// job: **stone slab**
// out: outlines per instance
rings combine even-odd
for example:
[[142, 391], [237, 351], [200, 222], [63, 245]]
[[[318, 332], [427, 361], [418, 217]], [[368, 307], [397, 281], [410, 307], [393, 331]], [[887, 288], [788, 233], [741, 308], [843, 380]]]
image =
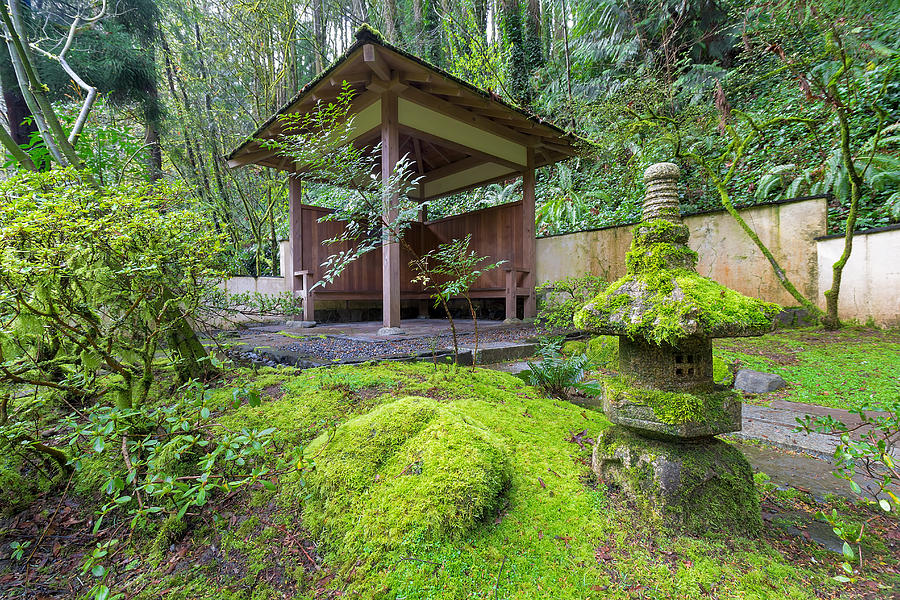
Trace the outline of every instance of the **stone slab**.
[[[477, 364], [484, 365], [519, 360], [533, 356], [536, 352], [538, 348], [537, 344], [525, 342], [492, 342], [478, 345], [477, 354]], [[467, 352], [470, 354], [476, 350], [474, 344], [459, 344], [460, 353]], [[452, 350], [452, 346], [448, 349]]]
[[686, 394], [699, 406], [696, 418], [679, 423], [666, 422], [641, 398], [641, 393], [658, 394], [667, 393], [650, 389], [632, 388], [616, 389], [607, 381], [604, 386], [604, 392], [602, 402], [603, 412], [611, 422], [639, 431], [644, 435], [666, 438], [681, 439], [701, 438], [740, 430], [742, 423], [742, 405], [739, 394], [723, 390], [713, 393]]
[[[761, 406], [744, 403], [743, 408], [743, 429], [731, 435], [738, 438], [759, 440], [771, 445], [807, 453], [820, 458], [828, 459], [832, 457], [838, 442], [837, 437], [814, 432], [810, 433], [794, 431], [798, 426], [797, 420], [805, 415], [824, 416], [831, 416], [852, 427], [860, 423], [859, 417], [849, 411], [801, 403], [782, 401], [774, 401], [768, 406]], [[855, 436], [860, 437], [866, 434], [867, 428], [861, 428], [854, 432]], [[900, 461], [900, 450], [895, 448], [892, 455]]]

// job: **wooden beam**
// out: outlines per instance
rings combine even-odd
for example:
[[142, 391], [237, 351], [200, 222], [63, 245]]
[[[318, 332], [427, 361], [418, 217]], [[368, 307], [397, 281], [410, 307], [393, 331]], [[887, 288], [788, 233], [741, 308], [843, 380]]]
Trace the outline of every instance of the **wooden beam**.
[[259, 162], [260, 161], [270, 158], [276, 155], [276, 151], [265, 149], [239, 155], [227, 161], [227, 166], [233, 168]]
[[381, 109], [382, 113], [381, 124], [382, 137], [381, 162], [382, 185], [386, 192], [383, 197], [383, 218], [391, 227], [385, 227], [382, 245], [382, 280], [383, 328], [400, 328], [400, 250], [399, 241], [394, 238], [391, 228], [395, 226], [399, 215], [399, 197], [395, 192], [386, 189], [386, 184], [392, 177], [395, 167], [399, 160], [399, 137], [398, 104], [397, 96], [391, 93], [385, 93], [381, 99]]
[[401, 80], [409, 82], [426, 83], [431, 82], [434, 78], [434, 74], [428, 71], [421, 69], [404, 72], [401, 77]]
[[425, 84], [422, 89], [427, 93], [448, 96], [457, 97], [463, 94], [458, 86], [450, 86], [430, 84]]
[[448, 158], [446, 156], [439, 148], [429, 141], [428, 144], [429, 148], [436, 154], [444, 161], [444, 166], [453, 162]]
[[417, 169], [419, 175], [424, 175], [425, 171], [424, 161], [422, 157], [421, 144], [420, 140], [416, 138], [412, 138], [413, 149], [414, 151], [414, 156], [416, 161]]
[[523, 146], [532, 145], [532, 140], [528, 137], [509, 128], [459, 106], [412, 87], [408, 87], [402, 95], [404, 99], [414, 102], [422, 106], [489, 132]]
[[470, 156], [463, 159], [443, 166], [428, 172], [422, 180], [422, 183], [432, 182], [451, 175], [467, 170], [485, 162], [479, 157]]
[[574, 156], [576, 153], [575, 149], [571, 147], [544, 141], [540, 144], [545, 147], [560, 153], [565, 154], [569, 156]]
[[432, 134], [409, 127], [401, 125], [400, 131], [406, 134], [418, 137], [423, 141], [429, 142], [433, 145], [440, 145], [450, 149], [455, 150], [467, 155], [478, 157], [487, 162], [492, 162], [509, 167], [519, 173], [524, 166], [501, 157], [479, 150], [474, 149], [464, 145], [453, 142]]
[[374, 45], [370, 44], [363, 45], [363, 59], [367, 66], [379, 77], [383, 80], [390, 80], [391, 76], [390, 69], [378, 52]]
[[506, 275], [505, 281], [506, 285], [505, 296], [505, 320], [511, 320], [517, 317], [516, 295], [517, 273], [514, 269], [505, 269]]
[[432, 200], [460, 193], [494, 183], [504, 182], [505, 181], [516, 178], [520, 172], [519, 169], [506, 174], [505, 174], [480, 182], [465, 185], [451, 190], [445, 191], [423, 199]]

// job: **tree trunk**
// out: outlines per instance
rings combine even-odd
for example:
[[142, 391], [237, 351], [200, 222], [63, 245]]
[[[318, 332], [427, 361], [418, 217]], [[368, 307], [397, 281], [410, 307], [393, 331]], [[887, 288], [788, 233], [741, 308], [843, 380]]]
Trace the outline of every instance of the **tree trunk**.
[[529, 76], [527, 55], [524, 42], [521, 8], [518, 0], [500, 0], [499, 9], [500, 24], [503, 40], [508, 49], [508, 56], [506, 70], [508, 85], [508, 91], [513, 101], [521, 105], [528, 105], [531, 99], [528, 87]]
[[[187, 319], [183, 317], [179, 317], [172, 326], [167, 337], [171, 352], [177, 353], [176, 370], [180, 383], [192, 380], [207, 381], [213, 378], [218, 372], [212, 363], [208, 352], [202, 344]], [[177, 308], [171, 309], [177, 312]]]
[[784, 289], [815, 317], [821, 315], [821, 310], [798, 290], [788, 278], [786, 273], [772, 253], [755, 232], [746, 222], [732, 203], [728, 192], [723, 183], [719, 182], [717, 186], [721, 201], [727, 212], [732, 216], [769, 262], [773, 269], [774, 273]]
[[324, 71], [325, 41], [325, 25], [324, 4], [324, 0], [314, 0], [313, 7], [314, 51], [314, 62], [316, 71], [316, 75]]
[[425, 32], [423, 20], [422, 0], [412, 0], [413, 22], [414, 43], [418, 56], [423, 56], [425, 47], [424, 32]]
[[27, 147], [30, 143], [33, 134], [38, 132], [32, 113], [27, 104], [18, 83], [8, 48], [5, 44], [0, 43], [0, 87], [2, 87], [11, 137], [18, 145]]
[[845, 224], [844, 248], [840, 257], [832, 266], [832, 284], [830, 289], [824, 292], [826, 303], [826, 313], [823, 319], [823, 325], [828, 329], [836, 329], [841, 327], [838, 311], [839, 307], [839, 297], [843, 271], [852, 253], [853, 239], [863, 181], [853, 162], [853, 156], [850, 150], [850, 127], [845, 111], [839, 108], [837, 111], [840, 128], [842, 159], [849, 176], [851, 187], [850, 207]]
[[387, 41], [391, 43], [396, 43], [396, 7], [395, 0], [382, 0], [382, 14], [384, 26], [384, 35]]

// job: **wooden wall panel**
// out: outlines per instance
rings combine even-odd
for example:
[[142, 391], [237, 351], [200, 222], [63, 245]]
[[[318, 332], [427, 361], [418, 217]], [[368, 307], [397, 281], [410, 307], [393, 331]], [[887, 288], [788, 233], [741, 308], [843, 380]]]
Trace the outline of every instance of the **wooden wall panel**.
[[[503, 260], [507, 261], [503, 266], [522, 267], [522, 202], [515, 202], [425, 223], [411, 223], [405, 238], [414, 251], [421, 255], [443, 243], [472, 234], [471, 249], [488, 259], [485, 264]], [[328, 245], [323, 242], [340, 234], [344, 226], [340, 221], [319, 222], [320, 218], [332, 212], [328, 209], [303, 204], [302, 269], [314, 272], [312, 280], [319, 281], [324, 273], [321, 263], [329, 256], [350, 247], [345, 243]], [[316, 288], [315, 293], [323, 298], [331, 294], [370, 296], [380, 297], [382, 287], [381, 252], [378, 248], [351, 263], [340, 277], [324, 287]], [[415, 274], [409, 266], [412, 255], [401, 245], [400, 261], [401, 279], [401, 293], [409, 295], [423, 292], [421, 286], [411, 282]], [[500, 297], [505, 286], [505, 274], [501, 266], [478, 279], [472, 288], [476, 292], [498, 291]]]

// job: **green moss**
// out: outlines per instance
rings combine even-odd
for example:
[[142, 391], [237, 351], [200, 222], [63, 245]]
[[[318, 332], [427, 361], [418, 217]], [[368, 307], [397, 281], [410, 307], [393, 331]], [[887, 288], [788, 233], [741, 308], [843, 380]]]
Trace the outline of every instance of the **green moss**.
[[[745, 296], [687, 269], [664, 269], [650, 273], [626, 276], [612, 285], [576, 314], [575, 323], [581, 329], [621, 333], [633, 339], [644, 338], [656, 343], [674, 345], [691, 335], [729, 336], [760, 332], [769, 328], [773, 317], [781, 310], [777, 305]], [[639, 297], [633, 297], [633, 290], [639, 290]]]
[[[601, 413], [549, 399], [511, 375], [494, 371], [427, 364], [371, 364], [299, 372], [287, 368], [257, 376], [247, 372], [230, 385], [275, 388], [259, 408], [243, 407], [226, 417], [229, 427], [277, 426], [279, 445], [288, 460], [314, 437], [331, 433], [336, 442], [341, 425], [400, 398], [425, 397], [436, 405], [435, 416], [405, 442], [394, 446], [374, 474], [379, 481], [354, 494], [354, 515], [368, 515], [349, 534], [351, 543], [334, 542], [332, 528], [346, 531], [350, 521], [340, 514], [323, 520], [315, 538], [324, 557], [323, 572], [304, 571], [292, 553], [263, 554], [260, 548], [280, 550], [278, 539], [258, 542], [275, 534], [261, 524], [259, 537], [236, 538], [227, 518], [219, 520], [227, 557], [203, 567], [178, 569], [145, 589], [140, 596], [148, 600], [169, 589], [167, 598], [248, 598], [271, 573], [302, 585], [293, 597], [328, 596], [329, 587], [347, 597], [372, 598], [459, 599], [493, 597], [529, 600], [595, 598], [600, 587], [609, 598], [626, 599], [638, 585], [661, 597], [698, 598], [699, 584], [726, 597], [812, 599], [818, 589], [835, 592], [830, 569], [797, 565], [766, 540], [747, 540], [725, 529], [708, 529], [700, 537], [679, 536], [654, 527], [653, 521], [589, 476], [590, 443], [583, 448], [570, 441], [573, 430], [595, 439], [609, 424]], [[500, 503], [466, 529], [426, 534], [417, 522], [407, 536], [389, 525], [404, 521], [387, 502], [379, 486], [408, 485], [418, 507], [425, 506], [414, 488], [427, 474], [425, 466], [436, 459], [421, 459], [418, 452], [445, 444], [425, 433], [445, 434], [436, 425], [450, 422], [447, 443], [475, 437], [488, 448], [502, 448], [509, 480], [499, 497]], [[272, 502], [232, 502], [227, 508], [238, 518], [271, 511], [271, 525], [285, 536], [283, 547], [294, 547], [312, 517], [311, 487], [300, 483], [312, 473], [281, 477]], [[250, 575], [230, 575], [225, 566], [253, 563], [268, 569], [256, 580]], [[422, 520], [449, 513], [459, 503], [438, 499]], [[610, 547], [613, 561], [597, 561], [597, 549]], [[385, 547], [377, 536], [386, 528], [394, 548]], [[195, 545], [203, 546], [215, 542], [196, 533]], [[347, 390], [347, 383], [364, 382], [368, 387]], [[672, 556], [679, 558], [674, 575], [669, 566]], [[318, 466], [328, 445], [319, 445]], [[449, 455], [451, 469], [460, 458]], [[332, 580], [316, 578], [338, 573]]]
[[689, 238], [689, 230], [687, 226], [682, 223], [674, 223], [671, 221], [663, 219], [651, 219], [640, 223], [633, 228], [632, 248], [639, 246], [663, 242], [679, 244], [685, 244]]
[[611, 400], [617, 400], [626, 396], [630, 403], [649, 406], [660, 421], [670, 425], [678, 425], [690, 422], [716, 420], [724, 417], [723, 405], [726, 401], [735, 397], [735, 392], [731, 390], [710, 391], [702, 390], [679, 392], [658, 390], [633, 386], [623, 378], [610, 378], [605, 380], [605, 389]]
[[[740, 363], [741, 367], [781, 375], [790, 385], [775, 394], [782, 400], [846, 409], [859, 405], [889, 405], [900, 396], [900, 351], [900, 330], [877, 330], [849, 327], [833, 332], [815, 328], [780, 330], [761, 338], [745, 338], [713, 341], [715, 354], [727, 361]], [[758, 401], [769, 401], [774, 395], [761, 395]]]
[[615, 336], [595, 336], [590, 339], [587, 345], [587, 355], [592, 365], [608, 369], [618, 369], [618, 338]]
[[186, 525], [183, 519], [177, 518], [177, 515], [170, 515], [160, 526], [158, 531], [151, 545], [150, 550], [151, 561], [158, 562], [165, 554], [171, 544], [184, 535], [186, 529]]
[[686, 241], [686, 227], [661, 220], [652, 220], [635, 227], [631, 250], [626, 256], [627, 274], [598, 295], [574, 316], [575, 325], [581, 329], [626, 335], [632, 339], [643, 338], [659, 344], [677, 345], [679, 341], [694, 335], [717, 337], [760, 333], [770, 328], [772, 319], [781, 309], [777, 305], [745, 296], [698, 274], [694, 269], [698, 256], [680, 240]]
[[626, 254], [626, 267], [629, 274], [652, 274], [661, 270], [674, 269], [694, 269], [698, 260], [698, 254], [686, 246], [663, 243], [656, 243], [647, 245], [636, 246]]
[[674, 443], [650, 439], [637, 435], [622, 427], [614, 427], [605, 431], [598, 440], [597, 457], [623, 457], [604, 463], [604, 474], [620, 483], [648, 517], [676, 529], [701, 534], [717, 530], [731, 534], [756, 535], [762, 528], [758, 493], [755, 488], [752, 468], [739, 450], [718, 439], [696, 444]]
[[618, 367], [618, 338], [615, 336], [595, 336], [586, 342], [580, 341], [570, 341], [565, 343], [561, 349], [561, 355], [568, 357], [586, 354], [592, 366], [608, 369], [614, 369]]
[[713, 381], [718, 384], [729, 386], [733, 384], [735, 374], [732, 369], [733, 363], [727, 361], [717, 356], [713, 356]]
[[580, 341], [569, 341], [564, 343], [560, 350], [562, 355], [568, 357], [584, 354], [587, 349], [587, 343]]
[[431, 399], [410, 397], [383, 405], [338, 427], [333, 436], [323, 435], [308, 446], [306, 453], [316, 464], [306, 478], [312, 497], [306, 507], [307, 526], [327, 544], [349, 549], [396, 548], [406, 538], [440, 538], [465, 532], [475, 526], [483, 516], [496, 507], [502, 490], [509, 478], [506, 454], [499, 440], [455, 411]]

